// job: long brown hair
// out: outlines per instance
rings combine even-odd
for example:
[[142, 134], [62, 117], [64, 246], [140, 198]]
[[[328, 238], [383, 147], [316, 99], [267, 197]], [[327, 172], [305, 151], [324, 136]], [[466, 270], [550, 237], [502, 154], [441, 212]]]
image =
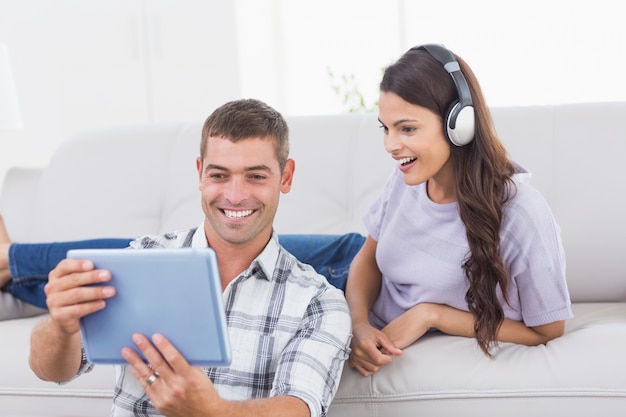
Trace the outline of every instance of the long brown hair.
[[[456, 179], [456, 191], [460, 216], [465, 226], [467, 239], [470, 251], [462, 266], [469, 283], [469, 288], [465, 297], [469, 310], [475, 318], [474, 333], [480, 348], [489, 356], [491, 346], [497, 344], [497, 332], [504, 319], [503, 309], [498, 299], [498, 286], [506, 300], [509, 276], [500, 255], [500, 231], [504, 206], [514, 193], [515, 187], [511, 177], [516, 170], [508, 157], [506, 150], [496, 135], [490, 112], [486, 104], [478, 82], [470, 68], [462, 59], [455, 55], [468, 84], [473, 102], [475, 118], [475, 136], [473, 141], [462, 147], [450, 144]], [[385, 70], [380, 86], [381, 91], [394, 93], [407, 102], [429, 109], [444, 118], [451, 104], [459, 99], [453, 80], [440, 63], [424, 50], [410, 50]]]

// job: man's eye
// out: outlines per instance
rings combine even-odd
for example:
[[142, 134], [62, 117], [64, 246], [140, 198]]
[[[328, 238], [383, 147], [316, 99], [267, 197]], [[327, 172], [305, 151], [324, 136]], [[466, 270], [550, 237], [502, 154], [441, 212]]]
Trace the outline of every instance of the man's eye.
[[250, 176], [253, 180], [258, 180], [258, 181], [267, 179], [266, 178], [266, 176], [258, 174], [254, 174]]

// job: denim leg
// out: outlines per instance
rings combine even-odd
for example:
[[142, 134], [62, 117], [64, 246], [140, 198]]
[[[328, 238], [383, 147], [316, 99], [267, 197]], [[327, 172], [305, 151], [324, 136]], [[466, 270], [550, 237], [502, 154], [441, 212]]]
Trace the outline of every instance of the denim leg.
[[[47, 308], [45, 294], [43, 289], [48, 279], [48, 273], [64, 258], [69, 249], [90, 248], [126, 248], [132, 239], [94, 239], [78, 241], [41, 243], [13, 243], [9, 249], [9, 265], [12, 278], [5, 290], [24, 301], [42, 308]], [[353, 258], [365, 241], [365, 237], [357, 233], [349, 233], [342, 235], [312, 235], [304, 234], [280, 235], [279, 240], [282, 246], [302, 262], [309, 264], [315, 268], [317, 272], [326, 277], [330, 283], [341, 290], [345, 290], [349, 266]]]
[[64, 258], [69, 249], [88, 248], [126, 248], [132, 239], [106, 238], [108, 239], [95, 239], [76, 241], [41, 243], [12, 243], [9, 248], [9, 266], [12, 278], [6, 288], [7, 292], [24, 301], [42, 308], [47, 308], [44, 287], [48, 280], [48, 273]]
[[313, 266], [316, 271], [327, 278], [332, 285], [342, 290], [345, 290], [349, 267], [352, 260], [363, 244], [365, 240], [364, 236], [358, 233], [348, 233], [341, 235], [309, 234], [293, 234], [279, 235], [279, 240], [282, 246], [302, 262]]

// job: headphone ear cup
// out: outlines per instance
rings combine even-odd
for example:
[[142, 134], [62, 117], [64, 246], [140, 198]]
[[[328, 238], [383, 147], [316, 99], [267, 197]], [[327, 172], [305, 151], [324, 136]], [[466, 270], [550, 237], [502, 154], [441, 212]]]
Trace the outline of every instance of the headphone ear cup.
[[456, 102], [452, 104], [446, 118], [444, 127], [448, 140], [453, 144], [457, 146], [463, 146], [468, 144], [473, 140], [475, 135], [474, 118], [474, 110], [472, 106], [467, 106], [461, 107], [460, 102]]

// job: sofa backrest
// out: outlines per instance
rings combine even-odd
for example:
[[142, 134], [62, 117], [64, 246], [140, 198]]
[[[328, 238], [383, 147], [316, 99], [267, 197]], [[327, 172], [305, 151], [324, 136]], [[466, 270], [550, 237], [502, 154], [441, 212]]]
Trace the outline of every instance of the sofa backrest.
[[626, 102], [609, 103], [592, 103], [528, 107], [496, 108], [493, 112], [497, 130], [513, 158], [519, 161], [533, 172], [532, 182], [545, 196], [561, 229], [567, 260], [567, 275], [572, 299], [578, 301], [626, 301], [626, 223], [623, 218], [626, 211], [626, 181], [621, 162], [626, 152], [626, 130], [621, 128], [621, 122], [626, 114]]
[[[100, 237], [131, 237], [148, 233], [158, 233], [195, 226], [202, 222], [195, 159], [199, 154], [201, 122], [192, 124], [122, 126], [84, 132], [62, 145], [43, 170], [12, 168], [7, 175], [0, 200], [0, 209], [14, 238], [23, 241], [67, 240]], [[592, 103], [575, 105], [493, 108], [497, 131], [513, 158], [533, 173], [533, 183], [547, 199], [561, 228], [568, 265], [568, 279], [573, 301], [603, 301], [626, 300], [626, 224], [621, 217], [626, 210], [625, 180], [621, 170], [621, 158], [626, 148], [626, 132], [617, 126], [626, 109], [626, 103]], [[287, 117], [291, 133], [291, 153], [297, 164], [292, 191], [282, 196], [275, 226], [278, 233], [326, 233], [365, 232], [360, 219], [381, 190], [393, 167], [393, 162], [384, 151], [382, 134], [375, 114], [344, 114], [339, 115]]]

